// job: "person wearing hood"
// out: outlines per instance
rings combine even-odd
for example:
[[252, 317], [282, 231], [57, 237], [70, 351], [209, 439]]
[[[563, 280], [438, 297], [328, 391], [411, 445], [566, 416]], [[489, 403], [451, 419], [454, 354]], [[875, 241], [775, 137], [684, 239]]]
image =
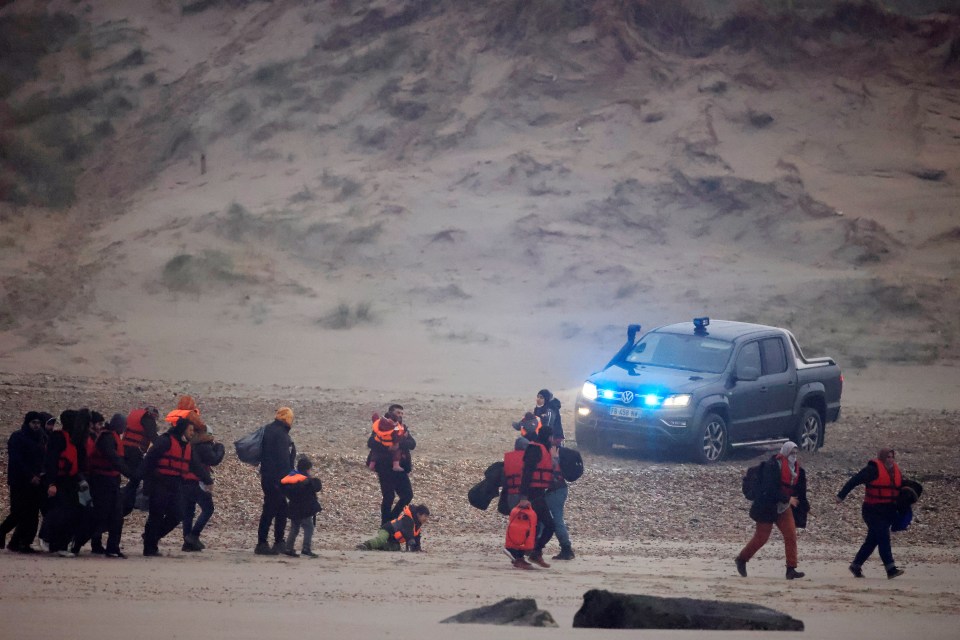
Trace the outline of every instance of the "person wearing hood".
[[863, 578], [862, 568], [867, 559], [877, 550], [884, 566], [888, 580], [901, 576], [905, 572], [896, 566], [893, 556], [891, 541], [891, 529], [897, 519], [897, 503], [904, 481], [901, 471], [896, 462], [896, 452], [891, 448], [882, 448], [878, 453], [876, 458], [867, 462], [866, 466], [847, 481], [835, 498], [838, 506], [854, 488], [860, 485], [865, 485], [865, 492], [861, 512], [868, 529], [865, 539], [849, 567], [850, 572], [857, 578]]
[[542, 426], [548, 426], [552, 429], [553, 436], [562, 442], [565, 438], [564, 436], [560, 411], [561, 405], [560, 401], [547, 389], [541, 389], [537, 394], [536, 401], [536, 405], [533, 411], [534, 415], [539, 418]]
[[[131, 410], [128, 414], [126, 420], [126, 428], [122, 436], [123, 455], [129, 469], [139, 469], [142, 464], [144, 455], [158, 435], [159, 410], [155, 406], [148, 405]], [[137, 492], [141, 482], [139, 475], [133, 475], [122, 490], [123, 512], [124, 517], [130, 514], [135, 507]]]
[[204, 484], [213, 485], [213, 480], [205, 468], [192, 454], [192, 448], [190, 443], [195, 427], [192, 416], [180, 417], [164, 434], [160, 435], [144, 456], [142, 471], [145, 494], [149, 496], [149, 510], [143, 537], [143, 556], [160, 556], [159, 541], [176, 528], [183, 520], [182, 486], [188, 473], [194, 473]]
[[[181, 550], [190, 552], [203, 550], [205, 546], [200, 540], [200, 535], [214, 512], [213, 487], [202, 483], [197, 475], [189, 472], [184, 480], [182, 489], [183, 503], [183, 532], [184, 542]], [[194, 436], [190, 441], [193, 457], [212, 475], [212, 467], [219, 465], [225, 456], [225, 449], [223, 444], [215, 441], [211, 428], [207, 425], [194, 426]], [[200, 506], [200, 513], [194, 522], [196, 506]]]
[[[282, 407], [277, 410], [273, 421], [264, 427], [261, 449], [261, 461], [260, 465], [261, 483], [264, 499], [258, 530], [258, 541], [254, 551], [258, 555], [278, 555], [285, 549], [284, 538], [286, 523], [286, 499], [281, 490], [281, 482], [293, 466], [296, 459], [296, 448], [290, 436], [290, 432], [294, 419], [294, 412], [288, 407]], [[274, 528], [274, 543], [272, 548], [268, 541], [271, 524]]]
[[736, 570], [743, 577], [747, 576], [747, 562], [765, 545], [775, 524], [784, 538], [786, 562], [786, 578], [790, 580], [802, 578], [806, 575], [798, 570], [797, 526], [795, 516], [805, 524], [806, 514], [809, 510], [807, 498], [806, 475], [798, 460], [798, 445], [789, 441], [783, 444], [779, 453], [763, 463], [757, 497], [751, 505], [750, 516], [756, 523], [755, 534], [735, 559]]
[[43, 498], [42, 480], [44, 455], [43, 444], [43, 417], [40, 413], [31, 411], [26, 414], [20, 428], [11, 435], [8, 441], [8, 458], [7, 481], [10, 492], [10, 514], [0, 526], [0, 548], [5, 548], [7, 532], [14, 531], [9, 543], [9, 550], [22, 553], [33, 553], [32, 543], [38, 527], [40, 510]]
[[91, 411], [84, 408], [79, 410], [66, 410], [60, 414], [61, 429], [51, 432], [45, 455], [45, 475], [48, 480], [47, 493], [49, 504], [40, 537], [48, 541], [50, 551], [64, 557], [77, 557], [68, 547], [77, 535], [83, 531], [84, 519], [84, 508], [80, 503], [81, 493], [86, 494], [90, 489], [85, 477], [86, 461], [86, 444], [91, 422]]
[[[91, 433], [87, 446], [87, 475], [93, 504], [92, 517], [88, 530], [76, 538], [71, 552], [78, 553], [89, 535], [93, 553], [115, 558], [126, 558], [120, 549], [120, 543], [123, 525], [123, 510], [120, 486], [122, 476], [129, 478], [136, 476], [138, 470], [129, 466], [121, 454], [122, 448], [121, 437], [126, 427], [126, 418], [121, 414], [115, 413], [95, 438]], [[107, 543], [105, 549], [102, 540], [103, 533], [107, 533]], [[94, 415], [94, 424], [98, 423]]]

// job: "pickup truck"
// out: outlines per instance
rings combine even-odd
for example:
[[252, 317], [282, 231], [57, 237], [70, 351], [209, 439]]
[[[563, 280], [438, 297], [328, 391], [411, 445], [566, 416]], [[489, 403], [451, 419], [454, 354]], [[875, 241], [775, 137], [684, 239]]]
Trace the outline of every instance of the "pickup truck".
[[731, 448], [792, 440], [805, 452], [817, 451], [825, 441], [825, 424], [839, 419], [843, 379], [839, 367], [832, 358], [805, 358], [795, 337], [784, 328], [696, 317], [692, 323], [678, 323], [657, 328], [637, 338], [641, 325], [629, 325], [626, 342], [606, 366], [585, 380], [575, 404], [575, 438], [580, 449], [599, 451], [616, 444], [639, 446], [660, 440], [678, 444], [688, 450], [696, 461], [705, 464], [721, 461]]

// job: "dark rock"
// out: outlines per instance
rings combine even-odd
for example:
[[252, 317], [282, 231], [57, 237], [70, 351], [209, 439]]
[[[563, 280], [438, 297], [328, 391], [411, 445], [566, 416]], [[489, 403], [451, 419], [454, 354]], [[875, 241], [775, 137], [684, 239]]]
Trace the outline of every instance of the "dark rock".
[[942, 181], [946, 176], [946, 172], [939, 169], [917, 168], [910, 171], [911, 175], [923, 180], [934, 181]]
[[441, 621], [443, 623], [465, 623], [544, 627], [554, 627], [558, 626], [548, 611], [538, 609], [535, 600], [531, 598], [518, 599], [512, 598], [507, 598], [495, 604], [465, 611]]
[[751, 125], [757, 128], [764, 128], [770, 125], [775, 120], [769, 113], [757, 112], [751, 110], [748, 114], [748, 119]]
[[754, 604], [683, 598], [669, 598], [653, 596], [615, 593], [604, 590], [591, 590], [584, 594], [584, 603], [573, 619], [573, 627], [590, 628], [641, 629], [701, 629], [724, 630], [769, 630], [802, 631], [804, 627], [803, 622], [772, 609]]

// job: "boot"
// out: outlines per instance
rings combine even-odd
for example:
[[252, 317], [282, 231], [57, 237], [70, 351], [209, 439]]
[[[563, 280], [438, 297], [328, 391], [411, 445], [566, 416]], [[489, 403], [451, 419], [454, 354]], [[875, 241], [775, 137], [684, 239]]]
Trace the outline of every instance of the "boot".
[[860, 566], [853, 564], [849, 565], [849, 569], [852, 574], [855, 578], [863, 578], [864, 574], [862, 573], [862, 569]]
[[276, 540], [271, 549], [271, 555], [279, 555], [285, 551], [285, 544], [283, 540]]
[[888, 579], [892, 579], [904, 574], [904, 570], [900, 569], [895, 566], [887, 569], [886, 573]]
[[551, 558], [554, 560], [570, 560], [575, 559], [575, 555], [573, 551], [571, 546], [561, 546], [560, 552], [556, 555]]
[[261, 542], [256, 545], [254, 552], [257, 555], [274, 555], [269, 544], [264, 542]]
[[738, 572], [741, 577], [747, 577], [747, 561], [743, 560], [736, 556], [735, 560], [736, 568]]
[[550, 568], [551, 565], [544, 560], [542, 554], [542, 550], [534, 553], [529, 556], [529, 562], [537, 565], [543, 568]]
[[805, 577], [805, 573], [797, 571], [795, 567], [787, 567], [786, 574], [786, 579], [791, 580], [795, 579], [799, 579]]

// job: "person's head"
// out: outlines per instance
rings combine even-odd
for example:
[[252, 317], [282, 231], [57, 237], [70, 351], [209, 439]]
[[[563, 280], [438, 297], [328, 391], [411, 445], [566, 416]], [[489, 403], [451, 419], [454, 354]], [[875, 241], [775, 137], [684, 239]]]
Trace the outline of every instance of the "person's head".
[[528, 439], [520, 435], [515, 441], [514, 450], [521, 451], [525, 450], [530, 443]]
[[42, 416], [39, 412], [31, 411], [25, 414], [22, 427], [34, 433], [39, 433], [43, 426]]
[[188, 440], [194, 436], [194, 427], [189, 419], [181, 417], [177, 419], [176, 423], [169, 429], [169, 433], [181, 439]]
[[552, 393], [546, 389], [542, 389], [537, 393], [536, 402], [537, 407], [541, 407], [548, 403], [553, 397]]
[[430, 517], [430, 511], [428, 507], [424, 504], [420, 504], [413, 507], [411, 511], [414, 517], [421, 525], [426, 524]]
[[51, 414], [43, 412], [40, 412], [41, 418], [44, 424], [43, 425], [44, 429], [48, 432], [53, 431], [56, 426], [57, 422], [57, 418]]
[[296, 463], [296, 467], [297, 471], [305, 475], [308, 475], [313, 466], [312, 461], [306, 456], [300, 456]]
[[513, 423], [514, 429], [520, 431], [522, 436], [527, 437], [536, 433], [537, 426], [539, 423], [539, 418], [531, 412], [526, 412], [521, 420]]
[[282, 407], [277, 410], [275, 415], [275, 419], [285, 424], [288, 428], [292, 426], [294, 419], [294, 414], [291, 408], [287, 407]]
[[118, 434], [122, 434], [126, 428], [126, 417], [119, 413], [114, 413], [107, 426], [108, 429]]
[[798, 445], [790, 440], [782, 444], [780, 451], [780, 455], [787, 459], [792, 464], [796, 463], [798, 452]]
[[387, 413], [393, 416], [393, 420], [398, 423], [403, 423], [404, 410], [403, 406], [399, 404], [392, 404], [388, 409]]
[[895, 450], [891, 448], [882, 448], [878, 453], [877, 459], [881, 461], [888, 470], [892, 470], [895, 465], [896, 457]]
[[90, 428], [94, 433], [98, 432], [103, 429], [105, 424], [106, 420], [105, 416], [95, 410], [90, 413]]

